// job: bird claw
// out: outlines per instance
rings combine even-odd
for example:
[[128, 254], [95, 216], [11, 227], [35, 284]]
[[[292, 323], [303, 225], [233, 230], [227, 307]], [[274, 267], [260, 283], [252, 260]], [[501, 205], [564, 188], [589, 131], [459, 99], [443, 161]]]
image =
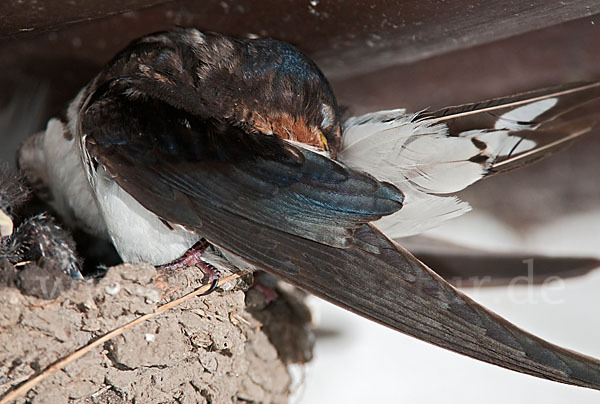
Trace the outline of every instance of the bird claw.
[[201, 270], [208, 278], [208, 282], [213, 283], [220, 278], [220, 274], [217, 269], [202, 259], [202, 255], [209, 246], [208, 242], [204, 240], [198, 243], [191, 248], [181, 257], [171, 263], [159, 266], [158, 268], [164, 270], [178, 270], [190, 267], [195, 267]]

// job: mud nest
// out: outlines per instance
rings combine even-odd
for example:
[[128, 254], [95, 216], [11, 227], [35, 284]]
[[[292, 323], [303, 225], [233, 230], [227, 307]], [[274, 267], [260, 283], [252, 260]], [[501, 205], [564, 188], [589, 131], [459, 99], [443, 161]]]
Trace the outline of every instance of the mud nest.
[[[129, 330], [54, 373], [30, 390], [17, 403], [286, 403], [294, 386], [290, 371], [290, 364], [301, 364], [311, 359], [313, 341], [310, 325], [310, 313], [304, 304], [302, 294], [293, 290], [276, 289], [276, 299], [254, 288], [244, 290], [239, 285], [227, 285], [231, 290], [218, 290], [209, 295], [192, 299]], [[160, 305], [188, 293], [201, 285], [203, 274], [194, 268], [166, 273], [156, 270], [153, 266], [124, 264], [109, 269], [103, 277], [80, 282], [33, 264], [17, 269], [4, 262], [1, 274], [0, 299], [0, 396], [81, 346], [141, 315], [152, 312]]]

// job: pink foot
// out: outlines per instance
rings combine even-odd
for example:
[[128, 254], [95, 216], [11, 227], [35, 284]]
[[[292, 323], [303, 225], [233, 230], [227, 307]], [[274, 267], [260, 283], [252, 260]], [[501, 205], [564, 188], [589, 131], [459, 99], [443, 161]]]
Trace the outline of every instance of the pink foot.
[[164, 270], [180, 270], [191, 266], [199, 269], [207, 275], [209, 283], [219, 279], [219, 271], [211, 265], [207, 263], [202, 259], [202, 255], [209, 245], [207, 241], [204, 240], [199, 242], [189, 249], [183, 256], [168, 264], [159, 266], [158, 268]]

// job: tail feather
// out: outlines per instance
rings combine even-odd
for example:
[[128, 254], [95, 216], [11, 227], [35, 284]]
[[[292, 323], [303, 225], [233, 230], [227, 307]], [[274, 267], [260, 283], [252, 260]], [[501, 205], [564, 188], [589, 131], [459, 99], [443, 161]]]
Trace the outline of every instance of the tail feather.
[[549, 108], [547, 103], [545, 111], [536, 115], [529, 121], [519, 123], [532, 124], [537, 124], [555, 119], [576, 109], [580, 109], [582, 105], [600, 98], [600, 82], [586, 82], [566, 84], [504, 97], [497, 98], [482, 102], [466, 104], [448, 107], [433, 112], [425, 111], [416, 115], [415, 120], [426, 120], [432, 123], [443, 122], [449, 126], [452, 132], [458, 132], [485, 127], [496, 127], [496, 121], [505, 121], [500, 126], [506, 127], [506, 122], [515, 122], [508, 113], [523, 106], [535, 104], [540, 107], [539, 101], [555, 98], [557, 102], [552, 102]]
[[534, 130], [522, 130], [514, 134], [526, 141], [529, 139], [536, 139], [537, 143], [534, 147], [523, 150], [514, 149], [504, 156], [500, 156], [491, 163], [486, 176], [490, 176], [496, 174], [513, 170], [533, 163], [560, 151], [571, 145], [573, 141], [597, 128], [600, 117], [590, 116], [551, 127]]
[[[342, 144], [338, 159], [354, 169], [365, 171], [380, 179], [392, 182], [406, 193], [405, 207], [392, 217], [399, 222], [408, 221], [411, 204], [414, 211], [429, 212], [430, 216], [420, 215], [422, 225], [403, 229], [398, 226], [390, 227], [391, 218], [385, 218], [383, 226], [387, 234], [394, 238], [407, 236], [427, 230], [449, 218], [456, 217], [456, 198], [441, 203], [439, 199], [463, 189], [485, 177], [524, 166], [554, 153], [569, 145], [575, 139], [593, 130], [600, 120], [600, 82], [557, 87], [478, 103], [446, 108], [435, 112], [422, 112], [411, 115], [402, 110], [383, 111], [349, 119], [345, 122]], [[459, 211], [465, 213], [468, 207]]]

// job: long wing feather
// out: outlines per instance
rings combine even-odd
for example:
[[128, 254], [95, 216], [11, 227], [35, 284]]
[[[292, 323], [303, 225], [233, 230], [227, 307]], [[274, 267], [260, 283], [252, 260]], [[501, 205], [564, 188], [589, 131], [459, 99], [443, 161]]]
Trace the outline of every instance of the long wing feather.
[[[377, 246], [380, 254], [373, 254], [355, 249], [345, 250], [326, 248], [291, 237], [270, 233], [271, 229], [261, 229], [245, 222], [240, 233], [234, 227], [223, 229], [210, 240], [226, 250], [242, 257], [254, 265], [281, 276], [297, 286], [347, 309], [397, 330], [453, 351], [516, 371], [552, 380], [600, 390], [600, 362], [595, 359], [555, 346], [524, 331], [484, 308], [456, 290], [405, 250], [391, 241], [370, 225], [366, 225], [356, 233], [356, 237], [367, 243]], [[243, 242], [244, 237], [255, 235], [254, 241], [264, 241], [265, 245]]]
[[[365, 244], [375, 247], [369, 252], [357, 247], [343, 249], [331, 247], [264, 226], [223, 210], [204, 205], [200, 206], [187, 196], [178, 193], [178, 200], [170, 202], [192, 206], [197, 215], [198, 229], [210, 242], [252, 266], [275, 274], [295, 285], [344, 308], [394, 329], [442, 347], [480, 360], [520, 372], [560, 382], [596, 389], [600, 389], [600, 362], [595, 359], [555, 346], [524, 331], [484, 308], [455, 289], [400, 246], [391, 241], [371, 225], [364, 225], [355, 232], [356, 244]], [[117, 180], [140, 201], [148, 200], [148, 183], [140, 182], [131, 183], [117, 176]], [[167, 220], [173, 220], [167, 205], [146, 205]]]

